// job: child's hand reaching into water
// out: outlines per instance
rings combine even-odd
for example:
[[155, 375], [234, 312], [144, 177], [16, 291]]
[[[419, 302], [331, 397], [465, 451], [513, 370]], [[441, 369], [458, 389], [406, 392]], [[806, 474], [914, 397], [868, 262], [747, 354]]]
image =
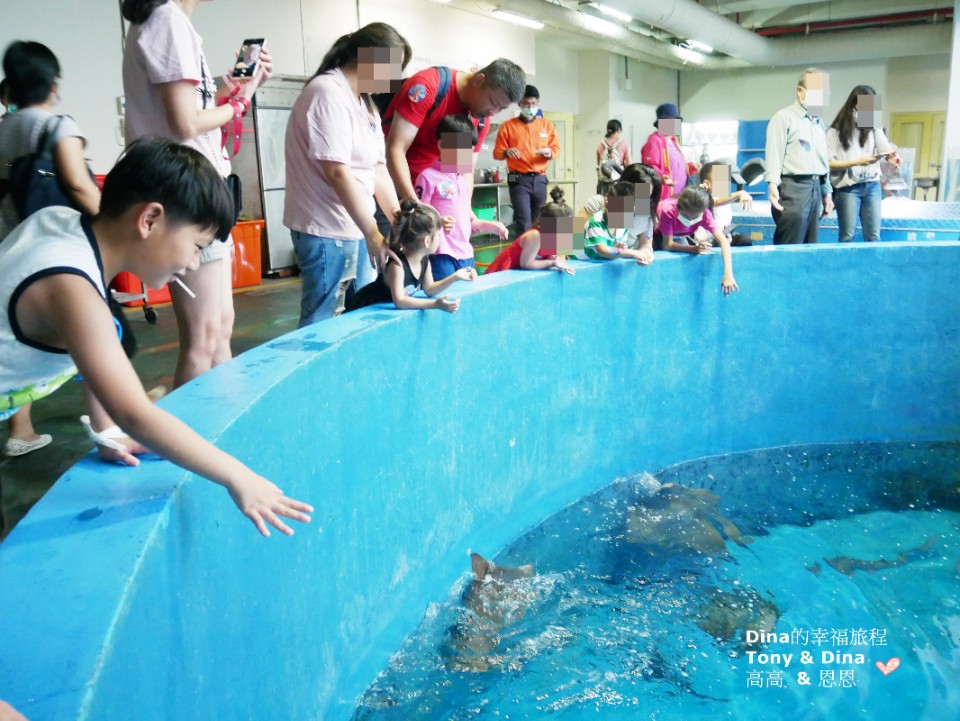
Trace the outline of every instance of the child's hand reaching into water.
[[315, 509], [308, 504], [286, 497], [276, 485], [249, 470], [241, 480], [233, 481], [226, 485], [231, 497], [237, 506], [256, 526], [263, 536], [269, 537], [270, 533], [266, 525], [268, 523], [290, 537], [294, 531], [281, 520], [280, 516], [307, 523], [311, 520], [308, 514]]
[[725, 274], [722, 279], [722, 289], [725, 296], [735, 291], [739, 291], [739, 287], [732, 274]]
[[449, 296], [442, 296], [434, 299], [435, 308], [445, 311], [452, 314], [458, 311], [460, 304], [460, 299]]
[[459, 280], [470, 281], [475, 280], [478, 276], [475, 268], [469, 267], [459, 269], [452, 275]]
[[562, 257], [555, 255], [551, 256], [552, 266], [553, 269], [572, 275], [575, 275], [575, 270], [567, 265], [565, 261]]

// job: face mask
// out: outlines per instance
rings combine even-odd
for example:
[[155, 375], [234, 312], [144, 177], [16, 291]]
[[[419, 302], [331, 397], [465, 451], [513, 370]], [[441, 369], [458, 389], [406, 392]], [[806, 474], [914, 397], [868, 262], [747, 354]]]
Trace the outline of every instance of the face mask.
[[523, 107], [525, 108], [520, 108], [520, 112], [523, 117], [528, 119], [534, 117], [536, 109], [534, 108]]
[[698, 223], [702, 220], [703, 216], [702, 214], [696, 216], [692, 218], [688, 218], [682, 215], [678, 214], [678, 221], [685, 227], [691, 227]]

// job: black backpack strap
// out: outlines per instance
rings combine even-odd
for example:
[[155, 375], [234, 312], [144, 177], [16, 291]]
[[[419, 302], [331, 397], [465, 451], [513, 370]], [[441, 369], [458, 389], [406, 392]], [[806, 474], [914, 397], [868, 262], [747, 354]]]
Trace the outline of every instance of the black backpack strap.
[[[65, 116], [52, 116], [44, 122], [34, 153], [40, 156], [51, 156], [51, 151], [48, 146], [51, 136], [55, 136]], [[55, 120], [57, 121], [51, 130], [50, 123]]]
[[452, 74], [450, 68], [446, 66], [437, 66], [436, 69], [438, 73], [438, 89], [433, 103], [428, 113], [428, 115], [435, 111], [445, 99], [450, 87], [452, 79]]

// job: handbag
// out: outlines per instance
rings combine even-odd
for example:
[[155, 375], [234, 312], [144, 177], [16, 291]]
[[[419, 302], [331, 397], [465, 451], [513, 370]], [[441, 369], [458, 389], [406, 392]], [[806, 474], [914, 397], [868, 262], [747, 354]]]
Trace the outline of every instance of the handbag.
[[225, 184], [233, 202], [234, 211], [233, 216], [233, 221], [235, 225], [239, 218], [242, 207], [242, 182], [240, 176], [235, 173], [231, 173], [224, 178]]
[[10, 166], [8, 189], [20, 221], [25, 219], [40, 209], [51, 206], [63, 206], [77, 208], [65, 190], [58, 175], [51, 142], [63, 120], [63, 116], [52, 116], [44, 122], [35, 150], [14, 160]]

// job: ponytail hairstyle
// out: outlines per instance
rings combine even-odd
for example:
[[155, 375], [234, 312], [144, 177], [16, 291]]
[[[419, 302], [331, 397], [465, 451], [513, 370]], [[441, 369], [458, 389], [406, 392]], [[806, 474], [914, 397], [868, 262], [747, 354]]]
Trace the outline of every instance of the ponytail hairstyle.
[[661, 198], [662, 188], [662, 178], [660, 174], [654, 167], [647, 164], [639, 163], [635, 163], [626, 167], [621, 175], [620, 182], [630, 182], [630, 183], [650, 186], [650, 217], [656, 217], [656, 210]]
[[[373, 22], [351, 33], [344, 35], [337, 39], [325, 55], [320, 65], [311, 80], [322, 74], [358, 61], [359, 48], [401, 48], [403, 56], [401, 68], [405, 68], [412, 58], [412, 49], [407, 40], [392, 26], [382, 22]], [[372, 112], [374, 108], [373, 100], [365, 92], [362, 96], [368, 108]]]
[[426, 236], [432, 237], [441, 227], [441, 222], [439, 214], [433, 207], [421, 203], [414, 199], [406, 199], [400, 202], [400, 209], [393, 223], [389, 245], [391, 250], [399, 254], [403, 247], [412, 245]]
[[614, 134], [622, 131], [622, 125], [620, 121], [616, 119], [610, 119], [607, 124], [607, 129], [604, 137], [609, 139]]
[[121, 12], [124, 19], [133, 24], [143, 24], [148, 20], [154, 10], [165, 4], [167, 0], [122, 0], [121, 8]]
[[710, 207], [710, 196], [706, 189], [702, 186], [687, 186], [680, 194], [678, 198], [677, 205], [678, 211], [691, 214], [701, 214]]
[[533, 225], [539, 224], [541, 218], [546, 217], [554, 218], [559, 217], [572, 217], [574, 214], [572, 207], [567, 204], [564, 199], [565, 193], [559, 186], [555, 186], [550, 192], [551, 202], [546, 203], [539, 208], [537, 216], [533, 221]]

